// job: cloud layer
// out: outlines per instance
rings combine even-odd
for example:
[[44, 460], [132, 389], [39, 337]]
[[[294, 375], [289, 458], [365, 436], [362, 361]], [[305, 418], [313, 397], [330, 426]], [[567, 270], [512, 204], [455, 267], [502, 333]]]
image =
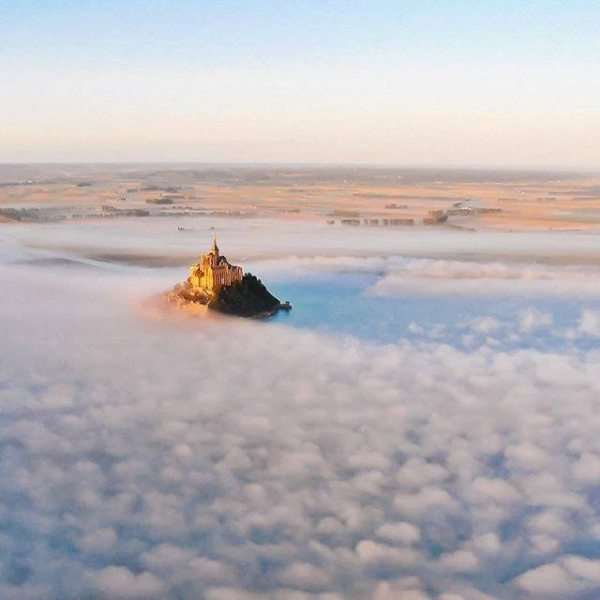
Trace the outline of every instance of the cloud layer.
[[[0, 298], [2, 342], [0, 357], [0, 598], [204, 598], [208, 600], [398, 599], [407, 600], [559, 599], [592, 598], [600, 594], [600, 381], [600, 353], [595, 349], [573, 353], [507, 349], [486, 344], [471, 352], [437, 341], [378, 345], [270, 324], [232, 320], [147, 319], [138, 309], [140, 298], [161, 283], [160, 275], [134, 270], [0, 265], [5, 292]], [[523, 336], [552, 325], [545, 311], [533, 310], [521, 314], [518, 327]], [[482, 315], [463, 327], [488, 337], [499, 326]], [[581, 315], [580, 335], [596, 335], [598, 315], [591, 310]]]
[[517, 264], [513, 263], [422, 259], [405, 259], [391, 265], [382, 278], [372, 288], [372, 294], [383, 296], [400, 296], [408, 294], [428, 295], [481, 296], [500, 298], [508, 296], [543, 297], [583, 297], [600, 298], [600, 282], [596, 268], [572, 267], [555, 267], [533, 263]]

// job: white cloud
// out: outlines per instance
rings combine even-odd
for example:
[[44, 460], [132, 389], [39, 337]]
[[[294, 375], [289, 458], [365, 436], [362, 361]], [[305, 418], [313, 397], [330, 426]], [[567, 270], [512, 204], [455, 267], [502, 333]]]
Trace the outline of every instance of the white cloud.
[[278, 579], [285, 587], [296, 588], [303, 590], [317, 591], [327, 587], [330, 583], [330, 578], [325, 571], [313, 565], [306, 563], [293, 563], [282, 571]]
[[553, 323], [553, 317], [551, 313], [531, 307], [528, 308], [524, 309], [519, 312], [519, 329], [521, 333], [529, 333], [536, 330], [543, 329], [547, 329], [551, 327]]
[[589, 309], [583, 309], [578, 325], [577, 330], [579, 334], [594, 337], [600, 337], [600, 311], [597, 311]]
[[430, 600], [430, 596], [420, 588], [420, 583], [418, 579], [407, 577], [391, 583], [387, 582], [383, 582], [378, 585], [373, 596], [373, 600], [394, 600], [398, 599], [407, 600]]
[[480, 334], [489, 334], [499, 329], [501, 324], [499, 320], [493, 317], [487, 316], [482, 317], [476, 317], [471, 319], [467, 322], [463, 324], [469, 329], [475, 333]]
[[109, 566], [99, 571], [88, 574], [88, 580], [95, 591], [99, 592], [101, 596], [112, 598], [119, 598], [128, 599], [139, 598], [143, 599], [148, 598], [158, 597], [165, 592], [165, 587], [157, 577], [150, 573], [146, 572], [139, 574], [134, 574], [126, 568], [115, 566]]
[[577, 480], [585, 484], [593, 485], [596, 482], [600, 481], [600, 455], [598, 454], [586, 453], [578, 460], [574, 466], [574, 475]]
[[456, 572], [466, 573], [470, 572], [474, 572], [477, 570], [479, 563], [477, 558], [471, 551], [459, 550], [458, 551], [444, 554], [440, 557], [439, 562], [442, 566]]
[[478, 503], [485, 503], [494, 502], [500, 504], [510, 504], [519, 501], [521, 496], [515, 488], [504, 480], [498, 478], [492, 479], [482, 477], [478, 477], [471, 485], [467, 493], [468, 498], [473, 502]]
[[532, 569], [519, 576], [515, 581], [516, 585], [530, 594], [535, 598], [552, 597], [561, 598], [573, 591], [572, 588], [572, 580], [564, 568], [554, 564], [549, 564]]
[[554, 563], [549, 563], [528, 571], [518, 577], [515, 581], [516, 585], [536, 597], [545, 598], [556, 598], [571, 597], [578, 594], [584, 594], [587, 599], [589, 593], [600, 590], [600, 560], [594, 560], [568, 555], [563, 557]]
[[107, 553], [115, 550], [118, 537], [114, 529], [112, 528], [103, 528], [98, 530], [87, 533], [82, 539], [80, 545], [85, 552], [94, 553]]
[[[378, 296], [401, 297], [407, 295], [442, 295], [456, 297], [480, 296], [497, 298], [512, 297], [562, 296], [567, 297], [600, 298], [600, 288], [597, 273], [594, 269], [579, 267], [563, 267], [532, 264], [430, 259], [407, 258], [399, 262], [391, 263], [390, 267], [371, 289], [371, 293]], [[541, 311], [521, 316], [522, 327], [527, 328], [540, 327], [548, 323], [548, 316]], [[485, 321], [481, 321], [481, 326], [485, 326]]]
[[412, 544], [417, 542], [421, 539], [421, 535], [419, 529], [410, 523], [404, 522], [398, 522], [394, 523], [387, 523], [378, 528], [376, 532], [377, 536], [385, 541], [397, 544]]
[[0, 265], [5, 291], [0, 298], [3, 343], [0, 349], [0, 490], [1, 598], [107, 597], [308, 600], [403, 598], [468, 600], [558, 597], [570, 600], [597, 590], [596, 559], [572, 553], [598, 529], [597, 487], [599, 358], [597, 350], [547, 352], [488, 347], [470, 353], [436, 341], [383, 346], [265, 323], [230, 320], [145, 319], [136, 302], [163, 283], [165, 275], [154, 271], [110, 269], [72, 274], [67, 269], [11, 266]]
[[356, 547], [356, 552], [361, 562], [371, 567], [387, 569], [399, 569], [410, 566], [415, 564], [418, 558], [415, 552], [406, 548], [399, 549], [390, 545], [378, 543], [371, 540], [361, 540]]

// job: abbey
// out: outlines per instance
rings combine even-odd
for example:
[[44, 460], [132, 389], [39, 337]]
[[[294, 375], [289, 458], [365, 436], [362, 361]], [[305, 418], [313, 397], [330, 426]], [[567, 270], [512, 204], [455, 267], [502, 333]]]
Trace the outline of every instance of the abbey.
[[227, 314], [245, 317], [268, 317], [280, 310], [291, 310], [290, 302], [282, 303], [270, 293], [261, 281], [250, 273], [244, 273], [241, 267], [230, 264], [225, 256], [221, 256], [215, 237], [212, 248], [200, 256], [199, 261], [190, 267], [188, 278], [182, 283], [176, 284], [172, 290], [163, 296], [167, 304], [194, 314], [205, 313], [209, 309]]
[[217, 294], [222, 287], [231, 285], [236, 282], [242, 281], [243, 275], [243, 271], [241, 267], [230, 264], [225, 256], [220, 255], [219, 249], [215, 237], [213, 240], [213, 245], [210, 251], [202, 255], [197, 263], [190, 267], [188, 282], [190, 286], [192, 294], [197, 293], [204, 293], [211, 297]]

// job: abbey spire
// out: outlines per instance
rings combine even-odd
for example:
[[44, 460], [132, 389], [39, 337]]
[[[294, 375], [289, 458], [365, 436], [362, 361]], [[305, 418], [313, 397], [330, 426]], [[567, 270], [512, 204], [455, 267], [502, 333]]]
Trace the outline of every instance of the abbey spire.
[[199, 262], [190, 267], [190, 275], [187, 281], [189, 285], [191, 293], [200, 295], [204, 294], [210, 297], [214, 296], [221, 288], [242, 280], [243, 275], [243, 271], [241, 267], [229, 264], [225, 256], [221, 256], [215, 234], [211, 249], [206, 253], [200, 256]]

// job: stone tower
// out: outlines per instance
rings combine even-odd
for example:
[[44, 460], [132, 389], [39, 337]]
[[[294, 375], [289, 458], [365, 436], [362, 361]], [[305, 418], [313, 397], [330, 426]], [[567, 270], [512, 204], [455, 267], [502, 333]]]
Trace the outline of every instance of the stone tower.
[[226, 257], [221, 255], [217, 244], [216, 235], [213, 239], [212, 248], [206, 253], [201, 256], [198, 262], [190, 267], [190, 274], [188, 282], [193, 292], [203, 293], [207, 295], [212, 296], [219, 291], [221, 287], [231, 284], [242, 279], [243, 275], [243, 271], [241, 267], [232, 265], [227, 261]]

